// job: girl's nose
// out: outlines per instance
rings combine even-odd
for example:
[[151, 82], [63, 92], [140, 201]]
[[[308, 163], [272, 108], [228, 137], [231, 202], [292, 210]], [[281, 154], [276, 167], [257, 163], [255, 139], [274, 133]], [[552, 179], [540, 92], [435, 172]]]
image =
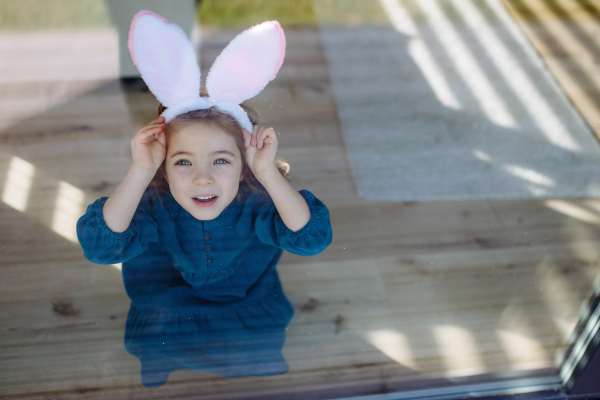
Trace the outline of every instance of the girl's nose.
[[210, 170], [207, 170], [203, 168], [201, 168], [197, 170], [193, 180], [193, 184], [199, 186], [206, 186], [211, 185], [214, 183], [214, 179], [212, 175]]

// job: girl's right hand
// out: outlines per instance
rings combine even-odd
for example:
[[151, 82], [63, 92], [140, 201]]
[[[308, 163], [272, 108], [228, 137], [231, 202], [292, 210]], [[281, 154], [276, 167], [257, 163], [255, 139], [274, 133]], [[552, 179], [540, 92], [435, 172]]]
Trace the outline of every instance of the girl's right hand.
[[131, 140], [131, 148], [133, 160], [133, 164], [147, 168], [151, 168], [155, 171], [159, 168], [166, 155], [166, 147], [165, 118], [161, 116], [142, 128]]

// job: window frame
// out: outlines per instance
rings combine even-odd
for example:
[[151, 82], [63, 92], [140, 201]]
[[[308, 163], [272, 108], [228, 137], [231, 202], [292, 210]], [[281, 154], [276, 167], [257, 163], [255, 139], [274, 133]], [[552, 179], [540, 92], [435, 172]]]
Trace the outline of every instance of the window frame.
[[500, 400], [565, 400], [600, 399], [600, 283], [587, 303], [583, 308], [581, 316], [568, 342], [565, 353], [558, 369], [558, 376], [547, 376], [551, 369], [541, 371], [523, 371], [458, 378], [454, 379], [457, 385], [436, 385], [435, 381], [419, 383], [421, 389], [403, 390], [399, 385], [395, 387], [391, 384], [379, 394], [359, 395], [371, 391], [375, 388], [358, 387], [353, 389], [348, 388], [337, 393], [327, 392], [313, 393], [317, 398], [343, 400], [446, 400], [463, 399]]

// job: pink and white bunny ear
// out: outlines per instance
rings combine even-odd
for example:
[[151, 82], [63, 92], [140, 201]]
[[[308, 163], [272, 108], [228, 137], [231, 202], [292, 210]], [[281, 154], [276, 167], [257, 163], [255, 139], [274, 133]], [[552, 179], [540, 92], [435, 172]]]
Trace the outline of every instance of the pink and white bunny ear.
[[133, 60], [146, 84], [159, 101], [167, 107], [173, 107], [180, 104], [192, 102], [199, 98], [200, 84], [200, 71], [193, 46], [181, 28], [158, 15], [149, 11], [140, 11], [135, 16], [131, 25], [128, 44]]
[[206, 85], [209, 95], [214, 102], [221, 102], [239, 104], [245, 100], [253, 97], [260, 93], [269, 82], [275, 78], [283, 62], [285, 54], [285, 36], [281, 27], [277, 21], [267, 21], [251, 28], [241, 33], [235, 38], [230, 43], [216, 59], [207, 76]]

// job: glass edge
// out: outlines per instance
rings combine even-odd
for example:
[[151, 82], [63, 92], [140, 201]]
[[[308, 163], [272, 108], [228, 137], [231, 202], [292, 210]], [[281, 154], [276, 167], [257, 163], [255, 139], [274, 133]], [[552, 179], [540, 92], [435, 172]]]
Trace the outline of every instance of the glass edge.
[[338, 398], [335, 400], [445, 400], [486, 397], [492, 396], [511, 395], [537, 392], [548, 391], [559, 391], [562, 387], [562, 381], [557, 377], [536, 377], [534, 378], [515, 379], [495, 382], [468, 384], [446, 387], [442, 387], [392, 393], [368, 395], [364, 396]]
[[[594, 353], [598, 346], [598, 339], [600, 336], [600, 284], [598, 284], [595, 289], [593, 294], [587, 304], [583, 307], [580, 318], [567, 345], [564, 360], [561, 364], [559, 374], [563, 386], [568, 391], [577, 385], [577, 381], [590, 363]], [[600, 382], [598, 388], [600, 391]]]

